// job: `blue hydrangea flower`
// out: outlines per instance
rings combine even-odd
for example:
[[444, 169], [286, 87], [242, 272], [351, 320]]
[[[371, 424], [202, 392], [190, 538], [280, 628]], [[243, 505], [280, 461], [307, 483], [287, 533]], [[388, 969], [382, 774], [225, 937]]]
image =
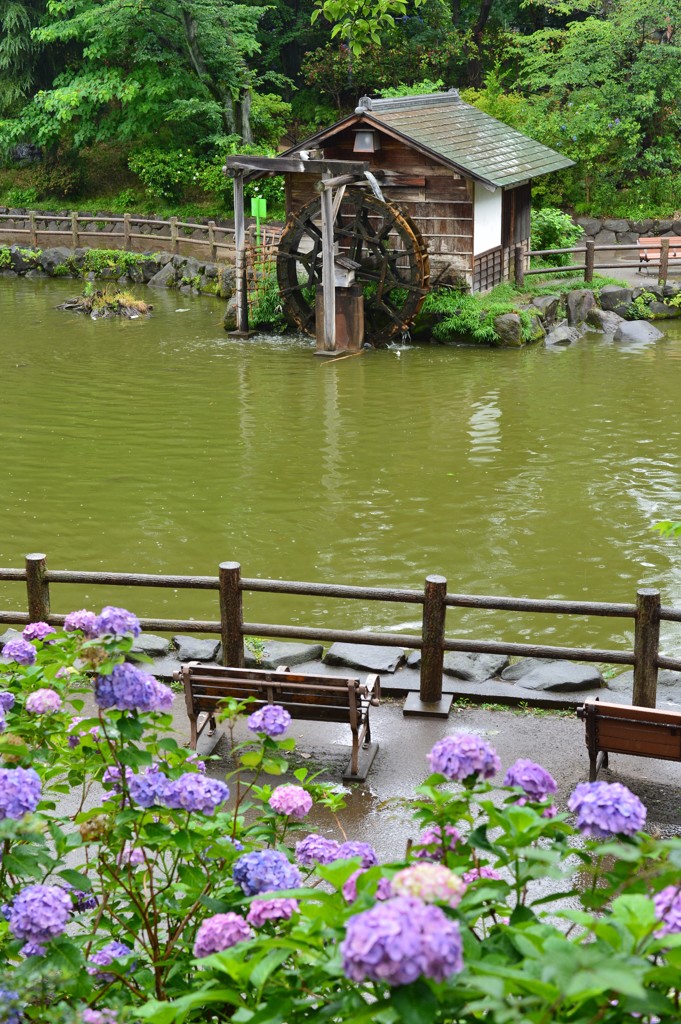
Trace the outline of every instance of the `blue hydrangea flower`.
[[659, 938], [669, 934], [676, 934], [681, 932], [681, 887], [677, 885], [671, 885], [662, 890], [654, 896], [654, 903], [656, 916], [662, 923], [662, 927], [655, 931], [655, 936]]
[[41, 779], [33, 768], [26, 769], [18, 767], [16, 768], [0, 768], [0, 819], [9, 818], [17, 820], [27, 814], [35, 811], [41, 798]]
[[2, 710], [3, 714], [5, 714], [14, 707], [15, 701], [14, 694], [9, 691], [0, 691], [0, 707]]
[[340, 947], [345, 975], [356, 983], [371, 980], [395, 986], [409, 984], [422, 977], [441, 982], [463, 969], [462, 942], [457, 923], [445, 915], [441, 908], [412, 897], [397, 897], [377, 904], [372, 908], [350, 918], [347, 924], [346, 935]]
[[339, 846], [337, 859], [347, 859], [359, 857], [361, 860], [361, 867], [367, 869], [379, 863], [377, 855], [373, 847], [368, 843], [356, 841], [346, 841]]
[[613, 835], [624, 835], [631, 836], [644, 827], [647, 811], [641, 800], [626, 787], [618, 783], [609, 783], [597, 781], [578, 785], [569, 799], [567, 808], [576, 815], [576, 827], [584, 834], [599, 839], [609, 838]]
[[501, 767], [501, 763], [494, 749], [481, 737], [475, 734], [462, 734], [445, 737], [437, 742], [427, 756], [432, 772], [441, 774], [450, 781], [462, 781], [472, 776], [480, 776], [485, 779], [494, 775]]
[[237, 859], [233, 866], [233, 877], [247, 895], [295, 888], [301, 884], [301, 876], [298, 868], [289, 862], [283, 853], [273, 850], [266, 850], [248, 853]]
[[251, 731], [265, 734], [270, 737], [275, 737], [284, 733], [290, 724], [291, 716], [287, 710], [277, 705], [266, 705], [247, 717], [247, 726]]
[[131, 799], [140, 806], [146, 808], [163, 803], [165, 790], [168, 780], [165, 774], [160, 771], [157, 765], [152, 765], [140, 774], [131, 775], [128, 785]]
[[34, 664], [36, 660], [36, 649], [28, 642], [22, 638], [15, 638], [8, 641], [4, 646], [2, 652], [3, 656], [10, 661], [23, 666], [29, 666]]
[[219, 780], [213, 779], [198, 773], [186, 773], [178, 778], [168, 782], [163, 791], [163, 804], [172, 809], [180, 809], [190, 812], [200, 811], [208, 815], [213, 815], [218, 807], [229, 798], [229, 789], [227, 784]]
[[103, 972], [98, 968], [109, 966], [117, 960], [129, 956], [133, 951], [125, 944], [115, 940], [110, 942], [90, 957], [89, 962], [92, 966], [87, 966], [87, 972], [103, 982], [111, 982], [115, 980], [116, 975], [109, 972]]
[[30, 623], [23, 629], [22, 634], [23, 638], [28, 641], [37, 640], [43, 641], [48, 636], [57, 632], [50, 624], [43, 622], [36, 622]]
[[159, 697], [157, 688], [161, 685], [151, 676], [130, 663], [123, 663], [115, 666], [109, 676], [97, 676], [95, 683], [95, 699], [101, 709], [134, 710], [145, 712], [156, 710]]
[[20, 1024], [23, 1017], [19, 995], [16, 991], [2, 987], [0, 990], [0, 1024]]
[[339, 858], [340, 845], [337, 841], [323, 837], [317, 834], [312, 833], [296, 844], [296, 859], [301, 866], [311, 869], [316, 863], [326, 865]]
[[105, 606], [96, 620], [95, 629], [97, 636], [109, 635], [120, 636], [131, 635], [135, 637], [139, 636], [141, 629], [138, 618], [132, 613], [125, 609], [112, 606]]
[[[546, 769], [528, 759], [520, 758], [507, 771], [504, 780], [504, 786], [517, 786], [523, 789], [529, 799], [535, 802], [542, 802], [557, 791], [557, 783]], [[524, 797], [519, 801], [524, 803]]]
[[15, 937], [24, 940], [26, 944], [22, 951], [26, 955], [39, 955], [44, 953], [44, 945], [51, 939], [62, 934], [65, 928], [73, 907], [71, 898], [62, 887], [36, 884], [24, 888], [12, 902], [9, 919], [9, 929]]
[[97, 616], [93, 613], [83, 609], [82, 610], [74, 611], [66, 616], [63, 629], [67, 632], [81, 631], [87, 639], [97, 636]]

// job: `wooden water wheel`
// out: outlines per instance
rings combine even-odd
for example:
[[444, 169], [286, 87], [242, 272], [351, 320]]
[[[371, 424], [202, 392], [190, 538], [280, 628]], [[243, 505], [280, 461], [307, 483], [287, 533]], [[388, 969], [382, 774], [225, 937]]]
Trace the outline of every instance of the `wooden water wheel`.
[[[337, 208], [334, 224], [334, 240], [338, 255], [355, 268], [355, 281], [364, 288], [366, 339], [374, 345], [386, 345], [393, 336], [406, 332], [413, 321], [429, 289], [429, 259], [425, 243], [412, 219], [390, 201], [381, 200], [364, 189], [349, 186], [343, 193]], [[308, 333], [315, 333], [315, 288], [322, 283], [321, 199], [317, 198], [289, 217], [278, 247], [277, 276], [285, 314], [294, 325]]]

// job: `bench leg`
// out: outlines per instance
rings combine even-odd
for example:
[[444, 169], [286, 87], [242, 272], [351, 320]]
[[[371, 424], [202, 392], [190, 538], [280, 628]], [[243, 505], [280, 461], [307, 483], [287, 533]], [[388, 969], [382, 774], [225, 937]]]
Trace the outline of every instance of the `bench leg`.
[[198, 740], [197, 725], [197, 717], [192, 715], [189, 719], [190, 727], [190, 747], [192, 750], [196, 750]]
[[212, 737], [215, 733], [217, 728], [215, 716], [213, 715], [209, 715], [208, 722], [209, 726], [209, 730], [208, 735]]
[[351, 774], [357, 776], [359, 768], [358, 762], [359, 756], [359, 735], [357, 729], [352, 729], [352, 744], [351, 767]]

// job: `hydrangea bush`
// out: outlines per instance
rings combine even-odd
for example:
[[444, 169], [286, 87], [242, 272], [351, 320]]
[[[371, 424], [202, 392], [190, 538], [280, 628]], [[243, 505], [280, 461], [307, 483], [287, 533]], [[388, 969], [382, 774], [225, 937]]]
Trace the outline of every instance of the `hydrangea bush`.
[[[300, 769], [286, 785], [271, 784], [287, 770], [289, 714], [277, 707], [253, 711], [246, 703], [229, 702], [222, 714], [233, 742], [235, 770], [223, 780], [172, 738], [172, 691], [145, 673], [144, 662], [130, 653], [140, 623], [126, 609], [104, 608], [99, 616], [80, 610], [67, 617], [63, 631], [35, 622], [5, 646], [0, 673], [0, 945], [0, 1023], [109, 1024], [233, 1021], [237, 1024], [399, 1024], [622, 1024], [678, 1024], [681, 1014], [681, 839], [655, 839], [644, 832], [647, 811], [639, 799], [621, 784], [582, 783], [571, 796], [564, 814], [553, 805], [557, 784], [541, 766], [521, 758], [495, 786], [502, 765], [494, 749], [479, 735], [454, 734], [437, 741], [428, 759], [431, 772], [411, 798], [413, 838], [401, 859], [381, 865], [373, 846], [338, 833], [334, 816], [343, 803], [339, 792]], [[317, 811], [318, 834], [305, 823], [313, 804], [328, 809], [328, 821]], [[245, 742], [237, 742], [236, 724], [246, 717]]]

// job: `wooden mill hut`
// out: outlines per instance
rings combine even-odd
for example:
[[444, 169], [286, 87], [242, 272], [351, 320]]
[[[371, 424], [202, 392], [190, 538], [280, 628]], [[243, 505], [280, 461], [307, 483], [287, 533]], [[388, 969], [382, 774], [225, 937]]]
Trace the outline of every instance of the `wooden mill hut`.
[[[355, 112], [279, 155], [284, 158], [315, 150], [325, 160], [368, 161], [371, 171], [384, 172], [378, 176], [383, 195], [411, 216], [428, 246], [432, 268], [431, 283], [463, 281], [474, 291], [484, 291], [513, 276], [513, 248], [519, 242], [529, 249], [532, 178], [572, 166], [573, 161], [462, 101], [456, 88], [447, 92], [390, 99], [361, 98]], [[318, 174], [286, 174], [287, 215], [298, 210], [315, 198]]]

